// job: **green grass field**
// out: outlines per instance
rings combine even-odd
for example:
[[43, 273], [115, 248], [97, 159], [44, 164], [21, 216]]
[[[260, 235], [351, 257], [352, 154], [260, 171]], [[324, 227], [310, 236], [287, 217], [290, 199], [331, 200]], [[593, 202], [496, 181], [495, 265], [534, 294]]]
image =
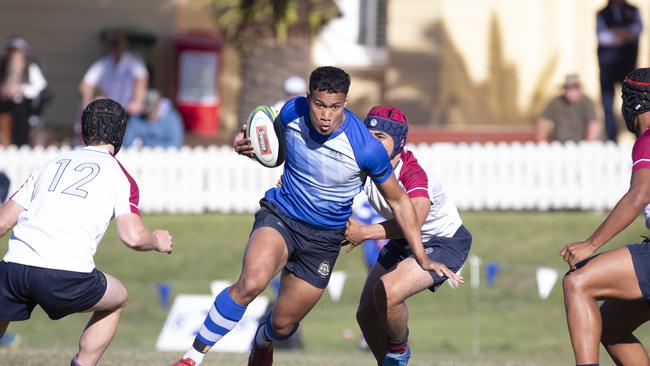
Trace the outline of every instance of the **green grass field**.
[[[535, 271], [537, 266], [549, 266], [564, 271], [565, 266], [557, 253], [566, 242], [585, 238], [603, 218], [604, 214], [567, 212], [547, 213], [507, 213], [465, 213], [462, 217], [475, 238], [472, 253], [487, 261], [501, 262], [504, 266], [492, 289], [483, 286], [475, 292], [467, 283], [456, 290], [444, 285], [435, 295], [426, 292], [409, 299], [411, 342], [413, 353], [411, 365], [568, 365], [573, 362], [563, 311], [561, 285], [557, 283], [548, 300], [541, 300], [536, 294]], [[99, 248], [96, 262], [100, 269], [121, 279], [129, 289], [130, 299], [117, 335], [102, 361], [102, 365], [166, 365], [176, 360], [181, 353], [155, 353], [154, 345], [168, 312], [157, 303], [156, 283], [167, 282], [172, 285], [172, 296], [181, 293], [208, 294], [210, 281], [214, 279], [235, 280], [239, 272], [243, 250], [252, 222], [252, 215], [197, 215], [193, 216], [147, 216], [146, 221], [151, 228], [168, 228], [174, 234], [175, 252], [171, 255], [132, 252], [118, 242], [114, 228], [110, 229]], [[355, 321], [356, 305], [365, 274], [359, 250], [348, 254], [342, 253], [335, 269], [349, 271], [349, 277], [340, 302], [334, 304], [326, 294], [301, 325], [305, 349], [299, 352], [276, 352], [276, 365], [373, 365], [371, 354], [355, 349], [359, 331]], [[0, 349], [0, 365], [67, 365], [76, 348], [78, 336], [88, 318], [87, 314], [71, 316], [56, 322], [51, 321], [38, 308], [29, 321], [12, 323], [8, 330], [20, 335], [22, 341], [16, 350]], [[612, 248], [636, 241], [647, 231], [639, 220], [606, 247]], [[245, 365], [246, 355], [212, 353], [203, 365]], [[650, 341], [649, 329], [640, 329], [638, 335], [642, 341]], [[352, 340], [344, 338], [342, 334], [347, 328], [355, 332]], [[0, 241], [0, 251], [6, 251], [6, 237]], [[612, 365], [604, 354], [600, 364]]]

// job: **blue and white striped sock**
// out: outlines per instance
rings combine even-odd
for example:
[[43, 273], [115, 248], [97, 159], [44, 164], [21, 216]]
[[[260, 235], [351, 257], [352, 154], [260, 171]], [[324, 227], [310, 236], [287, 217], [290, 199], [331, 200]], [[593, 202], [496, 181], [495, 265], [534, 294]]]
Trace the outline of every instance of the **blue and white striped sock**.
[[207, 316], [194, 341], [193, 348], [202, 353], [207, 353], [214, 344], [236, 326], [241, 319], [247, 307], [239, 305], [233, 300], [228, 292], [229, 288], [226, 288], [217, 296]]

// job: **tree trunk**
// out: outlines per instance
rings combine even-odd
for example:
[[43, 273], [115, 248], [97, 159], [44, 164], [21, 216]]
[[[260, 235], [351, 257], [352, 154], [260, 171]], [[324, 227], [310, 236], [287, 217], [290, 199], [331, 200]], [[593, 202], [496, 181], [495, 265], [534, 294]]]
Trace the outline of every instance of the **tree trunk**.
[[284, 82], [289, 76], [296, 75], [304, 78], [307, 83], [311, 67], [310, 59], [311, 43], [309, 37], [292, 37], [285, 43], [279, 45], [272, 39], [263, 41], [242, 56], [242, 88], [240, 92], [238, 113], [240, 121], [244, 123], [250, 111], [256, 106], [262, 104], [273, 104], [285, 98], [283, 87]]

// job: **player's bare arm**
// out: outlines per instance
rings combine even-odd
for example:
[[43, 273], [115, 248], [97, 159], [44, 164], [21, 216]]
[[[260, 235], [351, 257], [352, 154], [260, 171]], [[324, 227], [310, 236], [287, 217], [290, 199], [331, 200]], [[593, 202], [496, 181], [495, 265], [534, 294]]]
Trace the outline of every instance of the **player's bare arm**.
[[464, 282], [463, 278], [457, 275], [444, 265], [430, 260], [425, 253], [421, 238], [421, 226], [419, 226], [415, 211], [409, 198], [399, 185], [393, 174], [391, 177], [377, 186], [391, 208], [396, 221], [402, 229], [405, 238], [409, 244], [416, 260], [422, 269], [429, 271], [434, 271], [441, 276], [445, 276], [451, 281], [454, 286]]
[[[366, 240], [397, 239], [405, 237], [402, 230], [395, 219], [385, 221], [380, 223], [367, 225], [362, 224], [351, 218], [348, 222], [346, 229], [345, 238], [352, 244], [350, 249], [360, 244]], [[410, 199], [416, 214], [419, 226], [422, 227], [427, 217], [432, 202], [427, 198], [423, 197], [416, 197]]]
[[172, 237], [167, 230], [155, 230], [151, 232], [148, 230], [140, 216], [135, 214], [125, 214], [117, 217], [116, 220], [118, 234], [123, 243], [132, 249], [139, 251], [148, 251], [155, 250], [161, 252], [172, 253]]
[[19, 215], [24, 211], [24, 208], [12, 200], [10, 199], [5, 205], [0, 208], [0, 237], [4, 236], [16, 223]]
[[594, 232], [587, 240], [568, 244], [561, 250], [560, 254], [571, 268], [575, 268], [576, 264], [582, 260], [587, 258], [591, 255], [634, 221], [643, 209], [650, 201], [650, 169], [643, 169], [633, 173], [630, 187], [628, 191], [620, 200], [605, 220]]

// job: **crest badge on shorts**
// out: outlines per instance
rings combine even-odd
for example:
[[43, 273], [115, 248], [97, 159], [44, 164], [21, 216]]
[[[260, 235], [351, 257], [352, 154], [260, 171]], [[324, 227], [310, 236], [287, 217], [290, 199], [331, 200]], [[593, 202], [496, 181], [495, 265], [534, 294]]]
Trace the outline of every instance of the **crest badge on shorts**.
[[329, 261], [322, 261], [320, 265], [319, 264], [318, 272], [321, 276], [321, 277], [325, 278], [329, 276], [331, 269]]

